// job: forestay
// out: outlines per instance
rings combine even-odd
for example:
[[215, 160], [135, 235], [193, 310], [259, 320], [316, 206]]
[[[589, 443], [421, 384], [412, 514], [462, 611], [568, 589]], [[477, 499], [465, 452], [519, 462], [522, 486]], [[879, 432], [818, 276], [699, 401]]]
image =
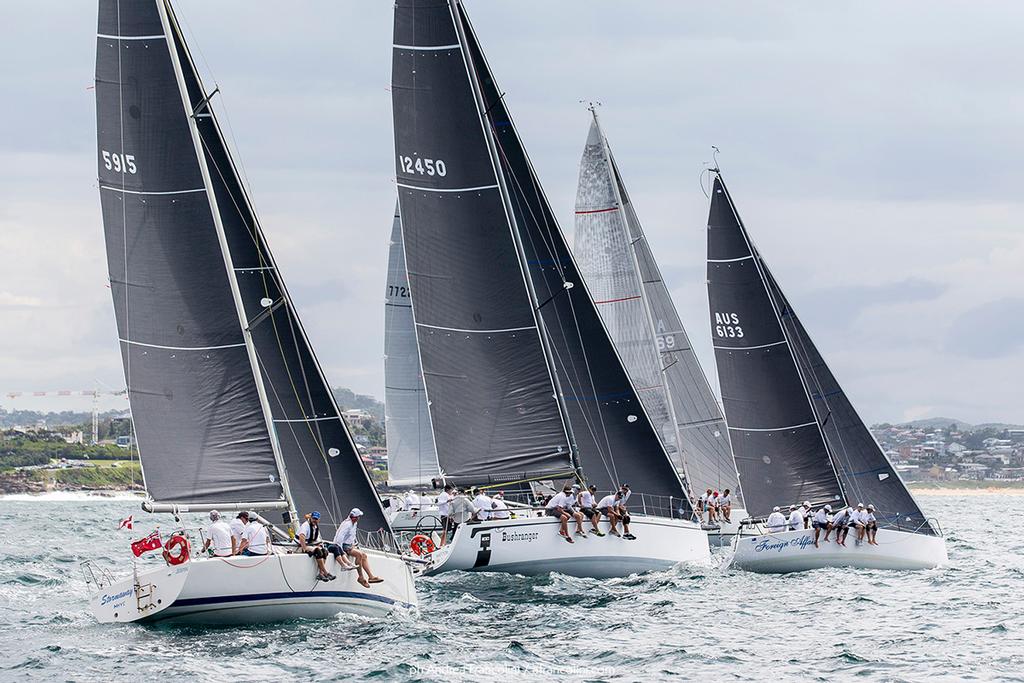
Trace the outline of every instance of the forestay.
[[434, 444], [420, 362], [402, 239], [401, 220], [397, 205], [390, 239], [385, 304], [385, 422], [388, 459], [388, 484], [392, 487], [429, 486], [433, 478], [439, 477], [439, 467]]
[[752, 515], [766, 515], [774, 506], [808, 499], [816, 503], [843, 500], [843, 492], [793, 354], [748, 235], [719, 175], [713, 183], [708, 229], [708, 284], [712, 335], [724, 406], [736, 461], [744, 488], [746, 508]]

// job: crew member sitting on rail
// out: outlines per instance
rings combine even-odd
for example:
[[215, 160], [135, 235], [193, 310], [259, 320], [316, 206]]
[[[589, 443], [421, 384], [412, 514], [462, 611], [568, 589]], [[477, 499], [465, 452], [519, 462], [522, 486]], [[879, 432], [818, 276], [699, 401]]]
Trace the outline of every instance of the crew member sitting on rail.
[[804, 518], [801, 509], [803, 508], [799, 508], [795, 505], [791, 505], [788, 522], [788, 526], [789, 530], [798, 530], [803, 529], [804, 523]]
[[597, 508], [597, 504], [596, 495], [597, 489], [596, 485], [591, 485], [586, 489], [579, 493], [577, 499], [581, 512], [587, 520], [588, 518], [592, 525], [592, 533], [600, 537], [605, 535], [599, 528], [600, 514]]
[[505, 503], [503, 493], [502, 491], [498, 491], [491, 499], [491, 504], [490, 519], [509, 519], [510, 515], [507, 504]]
[[831, 511], [831, 506], [827, 504], [814, 513], [812, 525], [814, 532], [814, 543], [815, 547], [819, 547], [819, 537], [822, 529], [829, 530], [829, 518]]
[[624, 484], [620, 490], [616, 510], [623, 527], [623, 533], [622, 538], [630, 540], [636, 540], [636, 537], [629, 531], [629, 526], [631, 519], [626, 504], [631, 492], [628, 485]]
[[489, 519], [492, 506], [492, 501], [490, 497], [486, 495], [483, 489], [476, 488], [476, 497], [473, 500], [474, 518], [480, 521], [485, 521]]
[[335, 557], [336, 561], [344, 567], [346, 563], [339, 559], [346, 555], [352, 557], [355, 562], [358, 575], [358, 583], [368, 588], [371, 583], [380, 583], [384, 580], [374, 575], [370, 567], [367, 554], [355, 547], [357, 542], [357, 524], [363, 513], [359, 508], [353, 508], [350, 512], [348, 519], [339, 526], [333, 542], [327, 549]]
[[300, 525], [298, 533], [298, 541], [300, 551], [312, 557], [318, 569], [318, 578], [322, 581], [329, 581], [337, 578], [326, 569], [325, 560], [328, 554], [326, 549], [323, 545], [319, 528], [319, 521], [322, 514], [318, 511], [313, 511], [304, 522]]
[[878, 545], [876, 538], [878, 528], [875, 513], [875, 508], [873, 504], [868, 504], [866, 514], [862, 517], [865, 521], [868, 543], [874, 545]]
[[242, 555], [249, 556], [261, 556], [270, 554], [271, 548], [269, 533], [264, 525], [257, 520], [257, 515], [253, 512], [249, 512], [250, 523], [246, 526], [244, 537], [240, 549]]
[[617, 501], [620, 495], [617, 493], [607, 495], [600, 500], [597, 505], [597, 511], [601, 514], [608, 518], [610, 525], [610, 535], [620, 536], [617, 526], [618, 519], [617, 506]]
[[235, 548], [230, 528], [227, 523], [222, 520], [219, 512], [213, 509], [209, 514], [211, 523], [206, 530], [203, 551], [206, 552], [212, 549], [213, 556], [220, 557], [226, 557], [234, 554]]
[[836, 541], [838, 545], [845, 547], [845, 541], [848, 535], [850, 526], [853, 522], [854, 508], [846, 507], [834, 516], [832, 526], [836, 533]]
[[708, 519], [708, 525], [714, 522], [716, 518], [713, 505], [713, 492], [711, 488], [708, 488], [703, 497], [703, 511], [707, 513]]
[[801, 507], [800, 511], [803, 517], [803, 528], [805, 529], [809, 528], [812, 516], [812, 507], [810, 501], [804, 501]]
[[867, 514], [865, 507], [863, 503], [858, 503], [857, 507], [852, 516], [852, 525], [856, 530], [856, 545], [860, 545], [864, 540], [866, 536], [866, 530], [867, 522], [866, 518]]
[[566, 483], [561, 493], [556, 493], [545, 506], [547, 515], [560, 519], [560, 526], [559, 535], [563, 536], [570, 543], [574, 542], [568, 531], [568, 520], [574, 517], [577, 527], [577, 535], [586, 536], [582, 528], [583, 515], [577, 511], [573, 510], [574, 499], [571, 486]]
[[450, 507], [453, 496], [454, 486], [451, 484], [446, 484], [443, 490], [436, 498], [437, 505], [442, 527], [441, 546], [445, 545], [449, 529], [452, 524], [450, 513]]
[[241, 553], [241, 546], [244, 539], [246, 527], [249, 521], [248, 512], [243, 510], [231, 521], [229, 526], [232, 536], [232, 554], [236, 555]]
[[784, 531], [786, 527], [786, 516], [781, 513], [779, 506], [775, 506], [772, 513], [767, 517], [766, 524], [768, 531], [772, 533]]
[[719, 499], [719, 512], [722, 519], [727, 523], [731, 523], [731, 504], [730, 489], [725, 489], [722, 495]]

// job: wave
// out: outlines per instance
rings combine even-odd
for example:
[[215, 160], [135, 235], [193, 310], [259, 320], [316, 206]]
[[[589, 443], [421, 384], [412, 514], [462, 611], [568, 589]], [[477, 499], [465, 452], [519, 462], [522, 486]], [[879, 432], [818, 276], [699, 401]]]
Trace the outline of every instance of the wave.
[[134, 501], [144, 500], [144, 495], [140, 494], [122, 491], [51, 491], [40, 493], [32, 493], [8, 494], [0, 495], [0, 501], [9, 502], [68, 502], [91, 501], [123, 501], [127, 500]]

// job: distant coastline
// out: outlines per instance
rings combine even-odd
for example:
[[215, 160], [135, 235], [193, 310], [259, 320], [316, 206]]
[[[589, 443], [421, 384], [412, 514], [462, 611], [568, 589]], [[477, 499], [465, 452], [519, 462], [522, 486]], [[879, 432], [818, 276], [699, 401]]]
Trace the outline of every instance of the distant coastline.
[[991, 495], [995, 494], [1004, 495], [1024, 495], [1024, 481], [1020, 480], [950, 480], [952, 481], [907, 482], [908, 487], [913, 493], [921, 495]]

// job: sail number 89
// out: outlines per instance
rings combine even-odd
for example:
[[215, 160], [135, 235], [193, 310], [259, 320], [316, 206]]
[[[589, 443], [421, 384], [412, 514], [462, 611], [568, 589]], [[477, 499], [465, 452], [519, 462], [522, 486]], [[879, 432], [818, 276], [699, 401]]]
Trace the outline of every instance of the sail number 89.
[[124, 155], [110, 152], [105, 150], [101, 150], [102, 155], [106, 169], [121, 173], [136, 174], [137, 170], [134, 155]]
[[434, 176], [445, 176], [447, 172], [446, 164], [443, 160], [437, 159], [438, 160], [416, 157], [402, 156], [398, 156], [400, 168], [404, 173]]

